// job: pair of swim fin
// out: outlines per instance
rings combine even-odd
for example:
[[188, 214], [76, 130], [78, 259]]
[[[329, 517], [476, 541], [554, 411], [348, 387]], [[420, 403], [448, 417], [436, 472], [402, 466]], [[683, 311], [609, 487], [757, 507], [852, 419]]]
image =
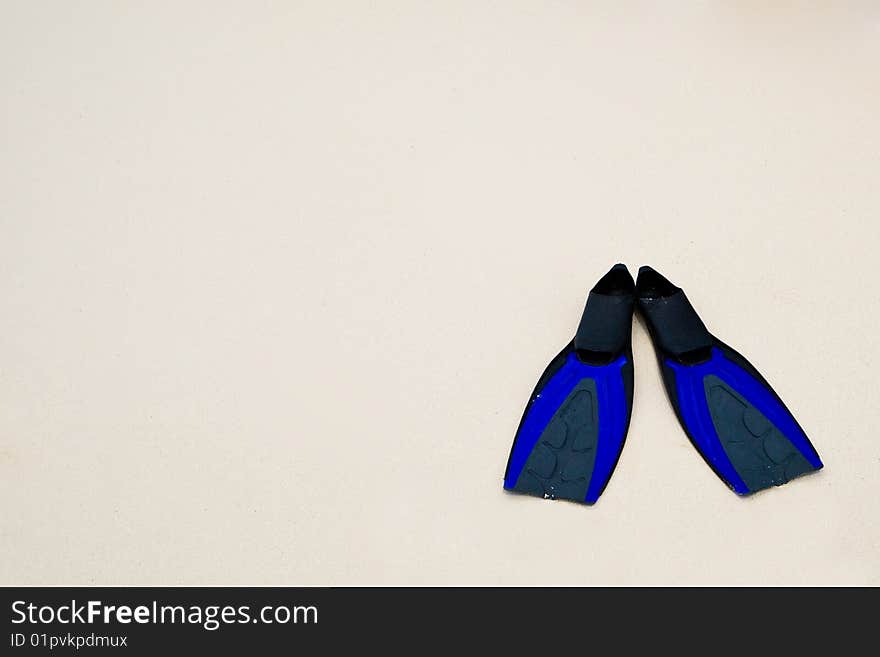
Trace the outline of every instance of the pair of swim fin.
[[629, 425], [633, 398], [632, 315], [636, 305], [646, 322], [660, 363], [664, 384], [681, 426], [709, 466], [737, 494], [746, 495], [822, 468], [822, 461], [802, 429], [762, 375], [741, 355], [709, 333], [682, 290], [650, 267], [641, 267], [636, 283], [623, 264], [617, 264], [592, 288], [575, 337], [547, 366], [528, 402], [512, 447], [504, 479], [504, 489], [545, 497], [594, 504], [607, 485], [621, 453]]

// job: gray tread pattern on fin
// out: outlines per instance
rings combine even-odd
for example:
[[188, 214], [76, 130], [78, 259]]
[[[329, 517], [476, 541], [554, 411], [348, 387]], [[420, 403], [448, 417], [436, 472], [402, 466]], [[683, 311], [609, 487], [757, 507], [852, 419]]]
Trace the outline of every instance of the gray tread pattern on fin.
[[598, 413], [595, 380], [585, 377], [573, 389], [548, 423], [529, 456], [515, 486], [517, 491], [552, 499], [568, 499], [580, 502], [584, 501], [594, 466], [598, 436]]
[[795, 446], [759, 411], [742, 396], [717, 376], [709, 375], [704, 378], [704, 388], [709, 409], [715, 428], [725, 452], [737, 472], [752, 492], [773, 486], [780, 486], [799, 476], [815, 469]]

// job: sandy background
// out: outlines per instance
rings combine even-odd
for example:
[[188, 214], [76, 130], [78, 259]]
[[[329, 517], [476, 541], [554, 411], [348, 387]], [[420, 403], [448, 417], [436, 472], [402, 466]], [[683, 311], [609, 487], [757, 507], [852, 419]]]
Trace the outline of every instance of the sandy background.
[[[766, 9], [761, 2], [684, 2], [672, 10], [608, 2], [503, 2], [72, 3], [3, 2], [0, 17], [0, 583], [433, 584], [880, 584], [880, 409], [877, 402], [880, 200], [880, 7], [866, 1], [823, 9]], [[652, 264], [684, 287], [712, 331], [748, 355], [784, 397], [827, 463], [825, 471], [743, 501], [727, 490], [689, 445], [665, 397], [650, 342], [641, 324], [635, 327], [636, 400], [628, 442], [609, 488], [595, 508], [505, 494], [500, 487], [506, 458], [524, 403], [544, 365], [573, 334], [589, 286], [617, 260]]]

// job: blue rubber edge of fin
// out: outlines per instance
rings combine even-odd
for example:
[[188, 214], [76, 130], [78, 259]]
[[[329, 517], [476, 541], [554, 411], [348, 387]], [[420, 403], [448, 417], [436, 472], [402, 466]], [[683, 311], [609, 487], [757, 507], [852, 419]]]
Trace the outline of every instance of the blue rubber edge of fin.
[[532, 451], [544, 430], [559, 408], [579, 382], [585, 378], [592, 378], [596, 384], [598, 433], [595, 462], [584, 501], [589, 504], [596, 503], [612, 473], [623, 445], [628, 416], [627, 401], [621, 369], [627, 361], [624, 355], [607, 365], [595, 366], [580, 361], [574, 353], [570, 353], [561, 368], [535, 397], [516, 437], [504, 485], [504, 489], [513, 489]]
[[709, 409], [705, 393], [703, 380], [708, 375], [716, 376], [730, 386], [746, 399], [771, 422], [803, 455], [815, 469], [823, 468], [821, 460], [804, 433], [790, 414], [771, 391], [742, 368], [726, 358], [718, 348], [713, 348], [710, 360], [696, 365], [684, 365], [667, 358], [666, 364], [674, 370], [680, 412], [684, 422], [701, 453], [739, 495], [751, 493], [726, 454], [716, 431]]

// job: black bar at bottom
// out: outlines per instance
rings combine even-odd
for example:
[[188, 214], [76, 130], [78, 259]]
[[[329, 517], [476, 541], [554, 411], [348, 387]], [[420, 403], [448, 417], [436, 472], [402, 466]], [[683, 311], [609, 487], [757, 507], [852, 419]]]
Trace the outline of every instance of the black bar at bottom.
[[[283, 649], [287, 651], [301, 649], [323, 654], [359, 646], [373, 650], [403, 648], [410, 654], [421, 654], [445, 646], [456, 654], [471, 654], [474, 640], [489, 641], [494, 653], [510, 646], [516, 653], [594, 652], [599, 645], [623, 647], [637, 645], [665, 650], [687, 644], [706, 636], [717, 647], [760, 645], [761, 653], [771, 652], [776, 643], [789, 654], [800, 639], [814, 650], [835, 617], [845, 625], [860, 593], [868, 593], [872, 600], [859, 602], [863, 609], [876, 609], [876, 590], [812, 589], [438, 588], [263, 588], [211, 587], [205, 588], [28, 587], [1, 589], [5, 635], [0, 640], [0, 655], [78, 654], [83, 650], [119, 654], [196, 653]], [[847, 643], [854, 637], [850, 628], [846, 631]]]

